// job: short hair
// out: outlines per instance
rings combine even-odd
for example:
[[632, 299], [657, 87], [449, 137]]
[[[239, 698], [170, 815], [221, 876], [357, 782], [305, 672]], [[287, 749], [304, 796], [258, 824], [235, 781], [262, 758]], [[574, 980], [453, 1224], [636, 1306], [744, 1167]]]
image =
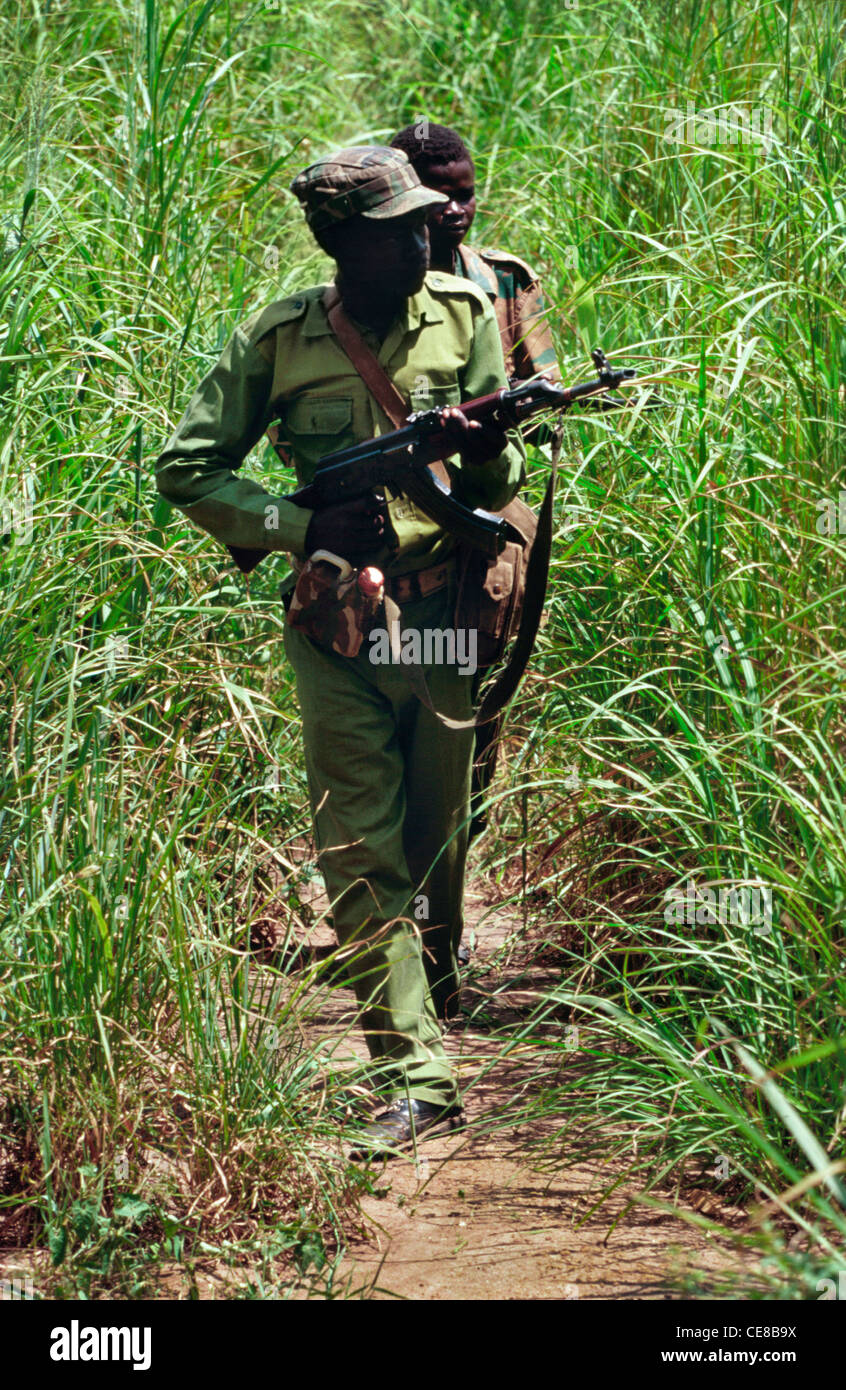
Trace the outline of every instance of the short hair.
[[417, 172], [435, 165], [439, 166], [466, 160], [473, 166], [472, 156], [462, 139], [454, 130], [421, 118], [397, 133], [390, 142], [391, 146], [403, 151]]

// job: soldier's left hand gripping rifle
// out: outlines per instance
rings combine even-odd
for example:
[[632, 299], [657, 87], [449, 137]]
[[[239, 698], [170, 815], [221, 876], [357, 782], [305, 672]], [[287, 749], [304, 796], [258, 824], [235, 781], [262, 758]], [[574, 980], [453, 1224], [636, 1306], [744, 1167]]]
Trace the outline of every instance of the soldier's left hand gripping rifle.
[[[479, 508], [473, 509], [460, 502], [429, 466], [455, 453], [455, 443], [447, 438], [441, 426], [442, 406], [412, 414], [403, 427], [322, 457], [311, 482], [288, 495], [288, 500], [313, 511], [351, 501], [386, 485], [395, 493], [402, 492], [432, 520], [459, 539], [494, 558], [509, 540], [519, 539], [509, 521]], [[627, 407], [628, 401], [607, 394], [635, 376], [634, 369], [612, 369], [601, 349], [591, 352], [598, 374], [595, 379], [564, 388], [542, 377], [513, 388], [502, 388], [491, 394], [461, 403], [459, 407], [467, 420], [509, 429], [544, 411], [563, 411], [582, 401], [608, 411]], [[240, 569], [247, 574], [269, 552], [228, 547]]]

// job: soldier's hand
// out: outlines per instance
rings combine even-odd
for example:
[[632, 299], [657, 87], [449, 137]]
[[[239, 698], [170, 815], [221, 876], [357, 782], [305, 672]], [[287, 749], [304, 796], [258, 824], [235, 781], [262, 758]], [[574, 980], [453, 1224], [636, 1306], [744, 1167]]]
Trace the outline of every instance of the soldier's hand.
[[389, 535], [386, 503], [384, 498], [371, 494], [352, 501], [325, 508], [314, 513], [308, 527], [305, 540], [307, 555], [321, 549], [327, 550], [347, 560], [354, 565], [360, 565], [383, 548]]
[[469, 421], [458, 406], [444, 408], [441, 418], [441, 428], [447, 432], [450, 445], [461, 457], [463, 462], [473, 465], [482, 464], [497, 457], [504, 451], [508, 442], [506, 434], [500, 427], [494, 424], [482, 424], [477, 421]]

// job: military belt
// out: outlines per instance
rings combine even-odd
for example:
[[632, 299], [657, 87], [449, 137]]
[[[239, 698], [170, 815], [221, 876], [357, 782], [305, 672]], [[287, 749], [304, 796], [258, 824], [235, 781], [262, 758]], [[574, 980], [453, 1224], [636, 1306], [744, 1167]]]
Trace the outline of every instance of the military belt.
[[447, 586], [455, 567], [455, 562], [453, 558], [427, 569], [407, 572], [399, 575], [385, 577], [385, 593], [399, 604], [426, 597]]

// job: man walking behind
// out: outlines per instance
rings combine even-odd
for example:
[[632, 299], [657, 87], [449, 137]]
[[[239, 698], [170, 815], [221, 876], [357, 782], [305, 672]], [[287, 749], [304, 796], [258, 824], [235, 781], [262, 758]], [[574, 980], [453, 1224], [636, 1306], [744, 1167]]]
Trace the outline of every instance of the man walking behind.
[[443, 194], [446, 200], [430, 209], [428, 220], [432, 270], [441, 270], [469, 279], [485, 292], [493, 306], [500, 330], [507, 373], [512, 385], [539, 374], [561, 380], [538, 277], [526, 262], [510, 252], [487, 247], [475, 248], [465, 244], [476, 214], [475, 171], [470, 151], [456, 131], [423, 119], [398, 132], [390, 144], [405, 152], [424, 186]]
[[[297, 567], [318, 549], [384, 572], [387, 592], [401, 607], [403, 630], [445, 629], [454, 625], [454, 539], [398, 492], [309, 512], [236, 472], [275, 420], [279, 452], [294, 463], [300, 484], [309, 483], [321, 456], [394, 428], [335, 336], [328, 315], [335, 297], [409, 407], [448, 406], [507, 384], [498, 329], [487, 295], [471, 280], [430, 272], [426, 213], [446, 198], [423, 187], [403, 152], [385, 147], [353, 147], [308, 167], [291, 184], [317, 242], [336, 262], [334, 289], [322, 284], [276, 301], [238, 325], [220, 359], [198, 387], [157, 463], [157, 487], [170, 502], [227, 546], [245, 570], [263, 553], [288, 551]], [[284, 645], [296, 675], [315, 837], [339, 944], [349, 948], [376, 1091], [387, 1107], [364, 1129], [362, 1152], [392, 1151], [428, 1129], [450, 1127], [462, 1121], [455, 1076], [444, 1051], [438, 1019], [456, 1011], [473, 731], [447, 729], [416, 698], [401, 665], [373, 665], [367, 641], [355, 657], [344, 656], [288, 625]], [[523, 442], [492, 427], [478, 428], [452, 408], [444, 423], [456, 456], [449, 469], [453, 490], [466, 505], [500, 509], [513, 497], [524, 479]], [[455, 664], [424, 668], [435, 707], [455, 719], [472, 715], [471, 682]]]

